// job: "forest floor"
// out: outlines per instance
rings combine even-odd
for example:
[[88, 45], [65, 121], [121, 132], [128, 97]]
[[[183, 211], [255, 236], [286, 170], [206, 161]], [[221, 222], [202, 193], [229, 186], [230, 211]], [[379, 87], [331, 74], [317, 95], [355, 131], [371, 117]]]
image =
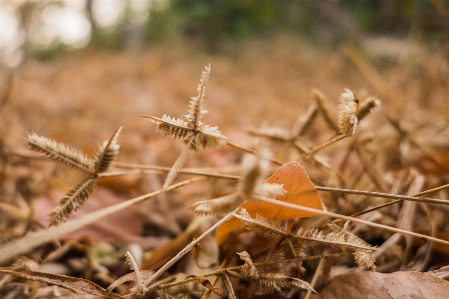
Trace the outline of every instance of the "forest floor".
[[[108, 139], [121, 122], [125, 126], [118, 139], [121, 149], [114, 162], [171, 167], [183, 149], [182, 143], [157, 133], [156, 126], [139, 115], [180, 117], [187, 114], [190, 98], [197, 95], [198, 82], [205, 65], [212, 64], [203, 107], [210, 112], [202, 118], [209, 126], [216, 126], [231, 141], [249, 148], [267, 146], [275, 159], [284, 163], [300, 158], [300, 153], [288, 143], [264, 139], [247, 133], [250, 129], [262, 128], [271, 132], [291, 131], [296, 121], [315, 104], [311, 90], [318, 89], [327, 97], [330, 116], [336, 119], [340, 95], [348, 88], [362, 101], [372, 95], [382, 103], [358, 124], [356, 134], [321, 150], [315, 158], [301, 161], [314, 185], [405, 195], [410, 195], [448, 183], [449, 163], [449, 80], [449, 62], [445, 48], [397, 40], [377, 40], [383, 47], [371, 47], [373, 41], [367, 40], [358, 47], [347, 45], [326, 51], [299, 38], [287, 35], [270, 40], [255, 40], [242, 44], [241, 49], [232, 55], [209, 54], [167, 46], [155, 46], [139, 53], [84, 50], [45, 61], [28, 60], [14, 71], [2, 73], [0, 124], [1, 168], [0, 199], [1, 253], [4, 245], [25, 237], [29, 231], [45, 231], [49, 224], [47, 214], [57, 206], [58, 200], [83, 177], [78, 171], [60, 163], [36, 158], [43, 155], [27, 149], [25, 138], [32, 132], [78, 149], [93, 156], [101, 142]], [[60, 234], [50, 242], [36, 245], [3, 261], [2, 266], [18, 265], [17, 257], [34, 270], [86, 278], [106, 288], [118, 277], [130, 271], [124, 262], [126, 249], [134, 253], [143, 270], [156, 270], [220, 218], [197, 217], [188, 207], [198, 201], [215, 198], [235, 192], [235, 181], [213, 177], [136, 205], [77, 230]], [[377, 272], [430, 271], [449, 264], [449, 245], [430, 242], [353, 222], [348, 230], [373, 246], [379, 246], [384, 250], [375, 252]], [[360, 216], [364, 220], [449, 240], [448, 205], [403, 202]], [[153, 171], [99, 179], [97, 189], [70, 219], [161, 189], [167, 172]], [[315, 261], [285, 265], [281, 272], [294, 273], [320, 291], [340, 275], [360, 270], [351, 258], [336, 258], [322, 265]], [[243, 153], [234, 148], [222, 146], [189, 153], [184, 167], [203, 171], [238, 175]], [[389, 201], [378, 197], [325, 192], [319, 191], [325, 210], [345, 215], [350, 215]], [[227, 250], [218, 248], [213, 239], [205, 241], [203, 252], [215, 252], [215, 257], [199, 256], [200, 264], [210, 258], [208, 270], [196, 269], [190, 256], [163, 274], [199, 274], [216, 269], [221, 262], [225, 268], [238, 264], [236, 257], [226, 257]], [[319, 115], [301, 138], [301, 143], [309, 149], [333, 138], [337, 132]], [[32, 298], [41, 298], [46, 280], [40, 280], [42, 285], [33, 287], [10, 277], [0, 282], [2, 298], [18, 298], [33, 288]], [[246, 250], [258, 261], [274, 246], [273, 242], [251, 236], [247, 240], [239, 239], [239, 251]], [[232, 277], [239, 299], [267, 294], [242, 278]], [[204, 289], [200, 284], [166, 292], [168, 297], [182, 294], [200, 298]], [[320, 245], [302, 254], [330, 254], [339, 250]], [[281, 295], [290, 298], [306, 295], [299, 287], [288, 287]], [[447, 188], [424, 196], [449, 200]], [[178, 182], [192, 176], [179, 173]], [[116, 291], [124, 295], [132, 285]], [[113, 163], [111, 170], [124, 170]], [[373, 282], [375, 278], [357, 278]], [[270, 174], [278, 168], [273, 164]]]

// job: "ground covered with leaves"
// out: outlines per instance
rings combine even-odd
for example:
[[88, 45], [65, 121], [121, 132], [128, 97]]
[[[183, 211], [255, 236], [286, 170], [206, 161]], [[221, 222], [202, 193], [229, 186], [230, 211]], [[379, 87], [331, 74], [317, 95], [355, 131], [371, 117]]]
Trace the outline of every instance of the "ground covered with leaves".
[[[3, 70], [1, 79], [0, 134], [0, 233], [0, 293], [3, 298], [192, 298], [359, 298], [374, 293], [374, 298], [443, 298], [449, 289], [448, 279], [449, 249], [448, 203], [449, 143], [448, 116], [449, 74], [448, 49], [441, 45], [424, 45], [406, 40], [380, 40], [382, 52], [368, 39], [358, 47], [347, 45], [327, 51], [289, 34], [269, 40], [253, 40], [242, 44], [239, 52], [232, 55], [214, 55], [162, 45], [138, 53], [85, 50], [46, 61], [28, 60], [14, 70]], [[363, 214], [367, 210], [390, 202], [396, 202]]]

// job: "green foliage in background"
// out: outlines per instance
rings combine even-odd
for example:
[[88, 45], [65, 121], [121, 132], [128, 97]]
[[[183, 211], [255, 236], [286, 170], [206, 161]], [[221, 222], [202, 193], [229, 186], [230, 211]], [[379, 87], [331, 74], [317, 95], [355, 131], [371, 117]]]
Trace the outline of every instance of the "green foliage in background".
[[[449, 30], [449, 25], [442, 12], [433, 5], [434, 1], [384, 0], [360, 0], [356, 1], [346, 0], [337, 1], [275, 0], [154, 0], [149, 2], [148, 17], [145, 21], [135, 22], [129, 1], [123, 0], [126, 7], [114, 26], [103, 28], [97, 25], [92, 9], [92, 3], [97, 0], [86, 0], [85, 13], [91, 24], [91, 38], [88, 47], [115, 50], [125, 49], [131, 44], [135, 47], [142, 49], [157, 42], [166, 42], [178, 45], [192, 42], [211, 52], [222, 51], [233, 47], [238, 48], [239, 42], [258, 36], [270, 38], [282, 32], [288, 32], [304, 36], [319, 44], [337, 44], [343, 40], [352, 40], [356, 37], [368, 34], [405, 35], [418, 32], [423, 37], [438, 35], [447, 38]], [[64, 44], [52, 45], [47, 49], [39, 49], [34, 52], [39, 57], [48, 58], [64, 50]], [[445, 10], [449, 12], [449, 0], [438, 0]], [[33, 9], [42, 10], [48, 5], [52, 5], [50, 0], [47, 4], [33, 5]]]

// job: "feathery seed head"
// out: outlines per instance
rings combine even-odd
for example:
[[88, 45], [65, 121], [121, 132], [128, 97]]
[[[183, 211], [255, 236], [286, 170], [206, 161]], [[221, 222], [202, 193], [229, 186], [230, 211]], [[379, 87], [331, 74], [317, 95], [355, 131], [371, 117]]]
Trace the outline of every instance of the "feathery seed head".
[[240, 183], [238, 192], [245, 200], [251, 198], [252, 195], [261, 178], [264, 176], [269, 166], [269, 163], [267, 159], [270, 155], [269, 151], [260, 150], [260, 156], [247, 156], [243, 162], [243, 167], [244, 171], [242, 177], [242, 179]]
[[353, 253], [353, 255], [355, 260], [357, 264], [365, 268], [371, 268], [374, 270], [376, 267], [375, 262], [376, 264], [375, 258], [372, 251], [364, 250], [358, 250]]
[[360, 106], [357, 117], [359, 121], [360, 121], [368, 115], [371, 111], [373, 109], [381, 104], [381, 101], [376, 97], [368, 97]]
[[348, 89], [345, 89], [345, 92], [341, 94], [339, 98], [340, 102], [338, 109], [338, 126], [341, 133], [346, 136], [351, 136], [355, 134], [358, 122], [357, 116], [359, 108], [359, 101], [354, 95], [352, 91]]

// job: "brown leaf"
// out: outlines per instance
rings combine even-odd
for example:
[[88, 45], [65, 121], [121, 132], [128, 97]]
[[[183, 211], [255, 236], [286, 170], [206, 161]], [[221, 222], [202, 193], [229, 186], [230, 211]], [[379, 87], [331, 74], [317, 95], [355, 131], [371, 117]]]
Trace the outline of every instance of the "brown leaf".
[[200, 224], [200, 218], [196, 217], [191, 223], [184, 232], [177, 236], [176, 238], [154, 250], [150, 257], [144, 260], [142, 264], [141, 269], [146, 269], [153, 270], [158, 268], [162, 266], [170, 259], [186, 246], [193, 238], [195, 234], [196, 234]]
[[449, 290], [449, 282], [436, 277], [417, 272], [397, 272], [388, 274], [373, 272], [358, 272], [345, 275], [333, 282], [317, 295], [310, 296], [313, 299], [361, 299], [365, 298], [374, 299], [381, 299], [386, 298], [397, 299], [401, 298], [414, 299], [439, 299], [448, 298]]
[[[286, 163], [277, 169], [276, 171], [266, 182], [272, 184], [282, 184], [284, 189], [288, 191], [285, 195], [277, 197], [277, 200], [288, 202], [294, 204], [308, 207], [323, 210], [323, 206], [321, 200], [317, 191], [312, 183], [303, 167], [296, 161]], [[277, 220], [284, 220], [286, 219], [312, 217], [317, 215], [316, 214], [300, 211], [271, 204], [252, 200], [244, 203], [241, 207], [246, 209], [249, 214], [254, 217], [256, 214], [266, 219]], [[232, 218], [219, 227], [216, 232], [216, 240], [220, 244], [226, 241], [231, 231], [244, 226], [243, 222], [236, 218]]]

